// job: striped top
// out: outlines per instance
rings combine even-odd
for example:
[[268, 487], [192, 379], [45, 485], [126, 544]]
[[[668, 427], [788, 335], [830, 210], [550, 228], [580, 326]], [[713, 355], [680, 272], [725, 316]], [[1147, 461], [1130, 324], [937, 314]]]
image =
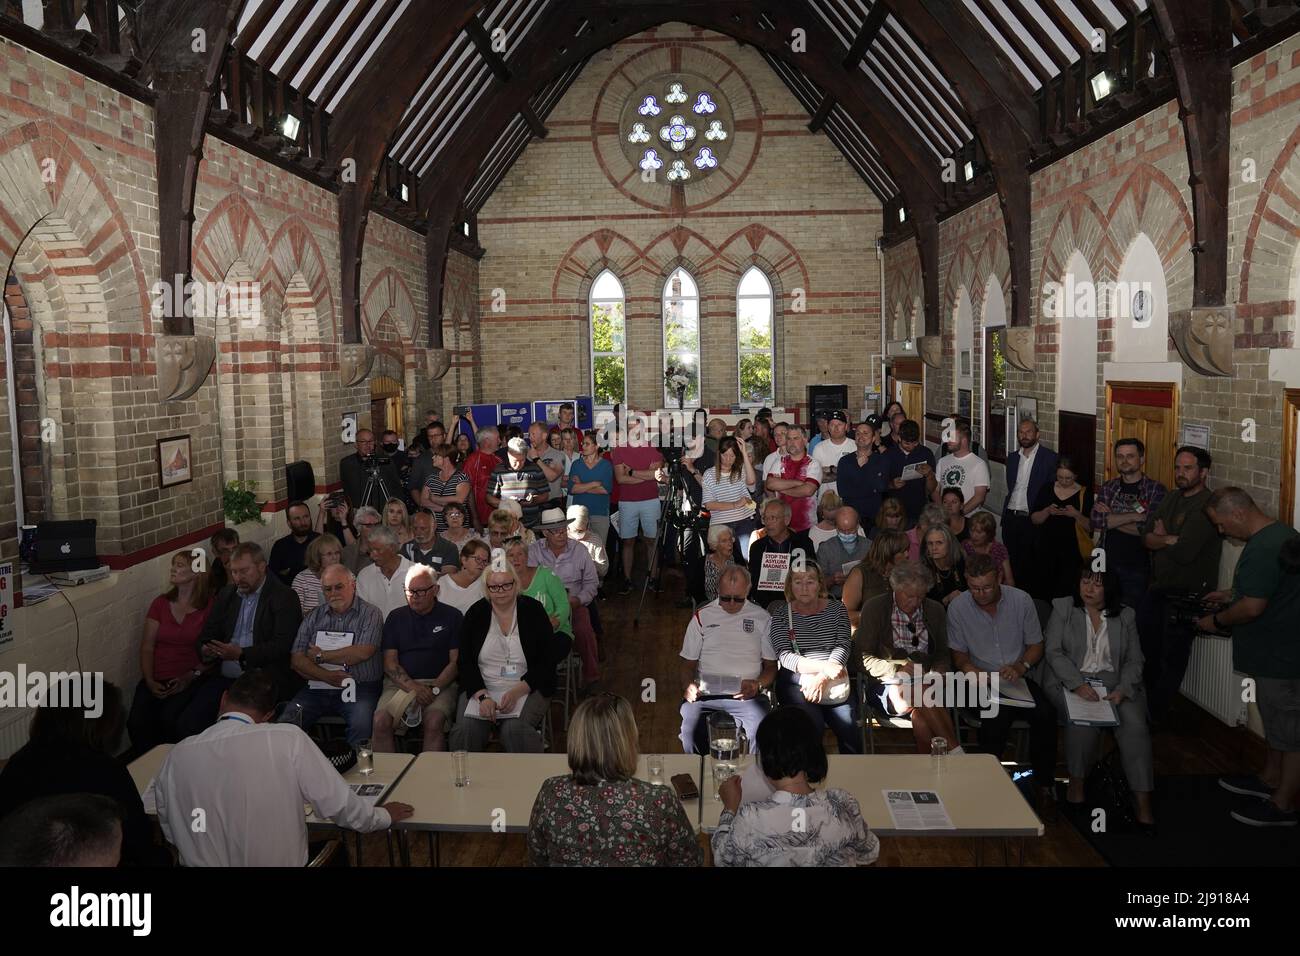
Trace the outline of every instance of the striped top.
[[[750, 498], [750, 490], [744, 478], [743, 470], [739, 477], [733, 478], [725, 474], [719, 480], [716, 468], [710, 468], [703, 474], [702, 485], [702, 502], [738, 502]], [[712, 510], [710, 518], [710, 525], [734, 523], [753, 516], [753, 506]]]
[[839, 600], [829, 598], [821, 611], [807, 616], [796, 611], [793, 615], [794, 642], [790, 638], [791, 625], [789, 605], [783, 601], [773, 603], [768, 609], [771, 616], [771, 641], [781, 667], [792, 672], [796, 669], [796, 657], [801, 656], [816, 660], [830, 660], [842, 665], [847, 665], [852, 647], [850, 624], [846, 608]]

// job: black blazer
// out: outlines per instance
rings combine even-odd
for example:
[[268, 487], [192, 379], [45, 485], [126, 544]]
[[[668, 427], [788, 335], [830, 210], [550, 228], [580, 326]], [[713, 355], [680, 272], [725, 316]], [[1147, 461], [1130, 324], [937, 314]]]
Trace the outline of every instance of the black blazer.
[[[290, 652], [302, 619], [301, 607], [296, 594], [273, 575], [268, 569], [254, 618], [253, 643], [245, 651], [245, 669], [265, 668], [271, 672], [276, 682], [277, 698], [282, 700], [294, 695], [303, 682], [289, 667]], [[198, 641], [200, 654], [204, 643], [211, 640], [233, 642], [241, 601], [236, 586], [229, 584], [218, 593]]]
[[[354, 512], [364, 503], [361, 499], [369, 477], [360, 456], [355, 453], [343, 458], [340, 462], [340, 480]], [[386, 485], [389, 496], [401, 497], [405, 489], [397, 469], [394, 464], [390, 463], [379, 467], [379, 473]], [[370, 505], [382, 513], [385, 503], [384, 495], [376, 490], [372, 493]]]
[[[548, 614], [541, 602], [521, 594], [517, 599], [517, 614], [519, 633], [527, 669], [521, 678], [533, 691], [549, 697], [555, 693], [556, 669], [553, 648], [554, 635]], [[466, 611], [461, 628], [458, 664], [458, 678], [461, 690], [470, 697], [484, 689], [485, 685], [479, 667], [478, 658], [491, 625], [492, 606], [489, 600], [479, 600]]]
[[[1054, 483], [1058, 459], [1058, 454], [1040, 443], [1029, 478], [1027, 493], [1027, 506], [1031, 511], [1043, 487]], [[1003, 517], [1008, 513], [1011, 494], [1018, 481], [1018, 470], [1021, 460], [1018, 445], [1015, 451], [1008, 450], [1006, 461], [1007, 496], [1004, 504]]]

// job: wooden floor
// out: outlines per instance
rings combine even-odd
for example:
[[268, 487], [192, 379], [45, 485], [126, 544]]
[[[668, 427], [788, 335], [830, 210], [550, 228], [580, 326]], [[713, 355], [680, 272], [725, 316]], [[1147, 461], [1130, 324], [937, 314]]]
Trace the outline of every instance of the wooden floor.
[[[600, 611], [605, 633], [606, 660], [602, 666], [605, 689], [628, 698], [636, 710], [642, 752], [680, 752], [678, 655], [690, 611], [674, 606], [682, 593], [682, 579], [671, 569], [664, 574], [664, 593], [648, 592], [638, 623], [634, 621], [641, 592], [600, 601]], [[1175, 722], [1180, 731], [1158, 733], [1154, 738], [1156, 774], [1245, 772], [1259, 769], [1264, 744], [1243, 728], [1229, 728], [1180, 697]], [[442, 834], [439, 859], [442, 866], [524, 866], [527, 860], [524, 836], [515, 834]], [[882, 837], [879, 866], [975, 866], [974, 840], [953, 838]], [[1104, 866], [1103, 861], [1063, 818], [1047, 824], [1044, 838], [1022, 841], [1025, 866]], [[385, 836], [374, 834], [363, 837], [364, 865], [388, 866]], [[911, 732], [887, 731], [876, 736], [878, 752], [909, 752]], [[986, 841], [981, 865], [1004, 866], [1002, 845], [996, 841]], [[428, 865], [427, 841], [422, 833], [412, 840], [412, 865]], [[654, 680], [658, 701], [652, 704], [642, 701], [642, 687], [647, 678]], [[559, 706], [555, 706], [556, 750], [564, 747]], [[1008, 853], [1009, 862], [1016, 863], [1014, 846]], [[834, 749], [833, 737], [827, 733], [828, 749]], [[1064, 765], [1058, 767], [1058, 777], [1064, 777]]]

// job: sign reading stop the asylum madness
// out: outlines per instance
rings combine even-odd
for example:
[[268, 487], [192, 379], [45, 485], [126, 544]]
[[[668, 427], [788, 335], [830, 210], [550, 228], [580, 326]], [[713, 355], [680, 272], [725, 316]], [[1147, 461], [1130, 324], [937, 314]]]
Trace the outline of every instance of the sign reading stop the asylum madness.
[[0, 652], [5, 651], [14, 640], [13, 609], [13, 563], [0, 564]]
[[761, 591], [783, 591], [790, 566], [790, 554], [769, 552], [762, 555], [760, 574], [757, 589]]

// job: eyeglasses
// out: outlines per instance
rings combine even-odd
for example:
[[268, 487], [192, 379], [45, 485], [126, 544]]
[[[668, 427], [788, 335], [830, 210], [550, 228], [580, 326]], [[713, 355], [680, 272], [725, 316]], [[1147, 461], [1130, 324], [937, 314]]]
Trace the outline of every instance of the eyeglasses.
[[407, 588], [406, 592], [409, 596], [416, 597], [423, 597], [432, 591], [437, 592], [437, 585], [432, 585], [427, 587], [415, 589]]
[[487, 587], [489, 591], [496, 593], [501, 593], [512, 589], [514, 585], [513, 581], [500, 584], [488, 585]]
[[719, 595], [718, 600], [722, 603], [742, 603], [746, 600], [746, 596]]

